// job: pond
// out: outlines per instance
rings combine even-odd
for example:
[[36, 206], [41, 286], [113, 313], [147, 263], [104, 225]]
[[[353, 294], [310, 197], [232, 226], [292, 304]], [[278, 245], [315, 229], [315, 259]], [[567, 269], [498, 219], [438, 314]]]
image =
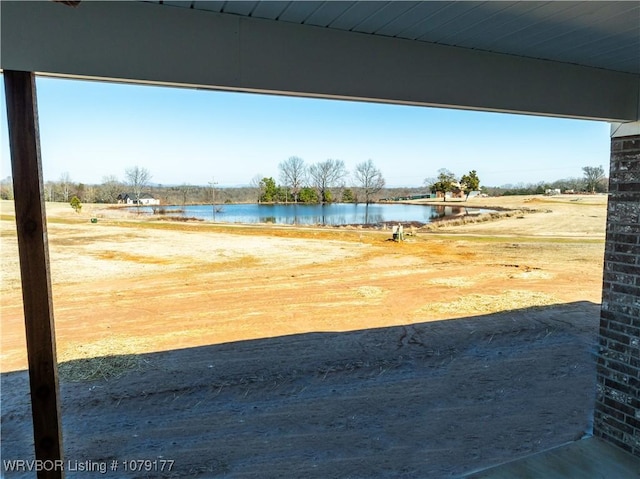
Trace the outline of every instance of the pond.
[[[165, 206], [166, 214], [217, 222], [234, 223], [266, 223], [298, 225], [375, 225], [398, 222], [409, 223], [429, 223], [438, 218], [481, 214], [492, 210], [477, 208], [470, 208], [460, 205], [370, 204], [333, 203], [324, 205], [316, 204], [237, 204], [209, 205]], [[142, 207], [141, 211], [153, 214], [152, 207]]]

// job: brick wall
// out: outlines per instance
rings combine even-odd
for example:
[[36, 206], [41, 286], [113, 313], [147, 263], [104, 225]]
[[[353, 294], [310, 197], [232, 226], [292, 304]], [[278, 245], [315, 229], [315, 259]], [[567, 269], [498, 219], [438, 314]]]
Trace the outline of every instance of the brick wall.
[[594, 422], [594, 434], [640, 457], [640, 135], [612, 138], [611, 153], [611, 163], [602, 305], [597, 380], [597, 393]]

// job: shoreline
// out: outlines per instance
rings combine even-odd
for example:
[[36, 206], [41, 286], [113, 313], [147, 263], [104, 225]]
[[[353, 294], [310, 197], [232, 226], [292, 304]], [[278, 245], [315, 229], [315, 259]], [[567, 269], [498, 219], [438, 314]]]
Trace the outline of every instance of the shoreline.
[[[214, 220], [185, 215], [190, 213], [184, 209], [193, 206], [212, 206], [208, 204], [171, 205], [141, 205], [144, 211], [137, 210], [135, 206], [130, 205], [98, 204], [88, 204], [82, 205], [91, 209], [96, 219], [107, 216], [114, 218], [113, 214], [104, 215], [105, 210], [111, 213], [119, 212], [123, 213], [121, 218], [130, 218], [134, 216], [141, 220], [189, 223], [240, 225], [267, 225], [306, 228], [310, 227], [339, 229], [344, 228], [351, 228], [369, 230], [384, 230], [396, 224], [401, 224], [405, 227], [409, 227], [428, 230], [441, 226], [450, 222], [460, 223], [461, 218], [465, 218], [464, 223], [483, 222], [493, 220], [511, 214], [524, 214], [537, 211], [531, 208], [509, 208], [501, 206], [491, 207], [479, 207], [475, 205], [443, 203], [419, 203], [403, 201], [396, 202], [373, 202], [368, 204], [385, 206], [396, 204], [400, 205], [419, 206], [465, 208], [463, 215], [459, 213], [433, 218], [428, 222], [413, 220], [393, 220], [371, 223], [355, 223], [333, 224], [311, 223], [293, 223], [274, 221], [225, 221], [222, 215], [220, 219]], [[316, 206], [319, 204], [267, 203], [233, 203], [230, 205], [273, 206]], [[368, 206], [364, 203], [336, 203], [331, 204], [339, 205]], [[224, 214], [223, 204], [217, 212]], [[469, 212], [468, 209], [485, 210]]]

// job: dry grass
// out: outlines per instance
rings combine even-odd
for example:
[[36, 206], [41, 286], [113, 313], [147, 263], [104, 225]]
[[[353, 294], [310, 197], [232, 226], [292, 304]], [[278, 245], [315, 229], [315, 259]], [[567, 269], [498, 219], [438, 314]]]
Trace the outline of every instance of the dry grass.
[[536, 270], [532, 270], [528, 271], [525, 271], [507, 275], [511, 279], [516, 279], [537, 280], [546, 280], [551, 279], [555, 276], [552, 274], [547, 272]]
[[171, 264], [171, 258], [166, 258], [154, 256], [138, 255], [130, 253], [118, 251], [112, 251], [109, 250], [98, 253], [98, 258], [105, 260], [126, 261], [144, 264]]
[[91, 343], [68, 343], [61, 348], [58, 353], [59, 372], [61, 379], [72, 382], [91, 381], [101, 379], [106, 380], [118, 378], [130, 371], [143, 369], [146, 362], [137, 351], [139, 351], [142, 341], [131, 338], [110, 338]]
[[386, 292], [383, 288], [372, 286], [362, 286], [354, 289], [355, 293], [359, 296], [366, 298], [378, 298], [384, 296]]
[[476, 281], [472, 279], [464, 277], [452, 277], [448, 278], [435, 278], [428, 281], [427, 283], [431, 285], [435, 285], [451, 287], [470, 287], [476, 284]]
[[80, 359], [61, 363], [59, 365], [59, 374], [62, 379], [71, 382], [77, 382], [92, 381], [100, 379], [106, 380], [119, 378], [129, 371], [142, 369], [144, 362], [139, 355], [124, 355], [110, 356]]
[[84, 343], [58, 341], [58, 365], [60, 377], [65, 381], [76, 382], [116, 379], [133, 370], [142, 371], [149, 365], [149, 361], [145, 358], [146, 353], [154, 351], [157, 346], [166, 342], [174, 344], [181, 338], [194, 338], [201, 337], [209, 333], [210, 329], [189, 329], [180, 331], [174, 331], [155, 335], [152, 340], [144, 337], [126, 336], [111, 336], [97, 341]]
[[548, 294], [528, 291], [516, 290], [507, 290], [499, 295], [471, 294], [450, 302], [438, 302], [429, 304], [420, 309], [418, 313], [425, 313], [455, 315], [487, 314], [518, 309], [545, 306], [561, 302], [553, 296]]
[[459, 226], [476, 223], [481, 223], [511, 217], [522, 218], [527, 214], [542, 212], [550, 212], [547, 210], [540, 210], [523, 208], [521, 209], [495, 212], [477, 215], [468, 215], [446, 219], [429, 223], [420, 228], [421, 231], [431, 231], [445, 227]]

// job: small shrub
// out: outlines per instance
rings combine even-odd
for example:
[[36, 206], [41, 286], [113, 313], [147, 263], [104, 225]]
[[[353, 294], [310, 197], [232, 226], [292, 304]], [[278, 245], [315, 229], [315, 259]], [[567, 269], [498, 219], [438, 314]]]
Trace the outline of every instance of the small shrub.
[[76, 213], [80, 213], [81, 209], [82, 209], [82, 205], [78, 197], [77, 196], [73, 196], [70, 202], [71, 207], [75, 210]]

